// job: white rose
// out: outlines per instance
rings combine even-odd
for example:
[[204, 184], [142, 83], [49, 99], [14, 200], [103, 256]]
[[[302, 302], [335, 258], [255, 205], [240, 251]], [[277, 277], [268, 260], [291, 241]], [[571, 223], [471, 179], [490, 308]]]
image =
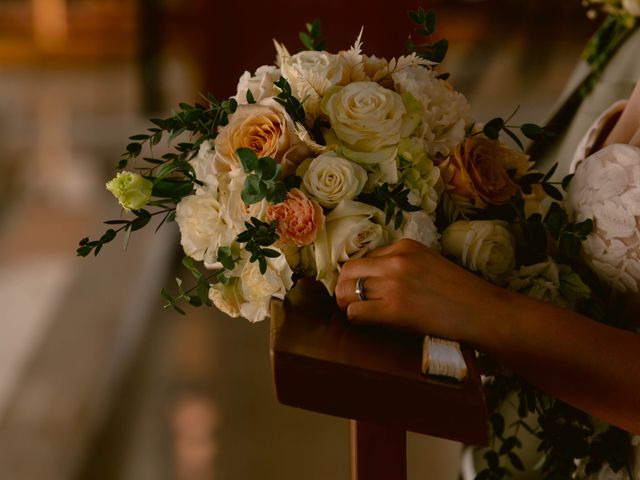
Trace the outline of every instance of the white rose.
[[640, 17], [640, 0], [623, 0], [623, 8], [628, 11], [629, 14], [635, 17]]
[[293, 95], [302, 101], [306, 112], [312, 120], [316, 118], [319, 112], [320, 101], [330, 87], [337, 85], [345, 85], [349, 80], [349, 69], [343, 58], [339, 55], [332, 54], [322, 51], [302, 51], [294, 55], [283, 59], [282, 68], [282, 74], [291, 86]]
[[473, 271], [478, 271], [486, 278], [499, 285], [504, 284], [513, 271], [515, 264], [514, 240], [506, 222], [500, 221], [457, 221], [447, 227], [443, 233], [442, 238], [443, 253], [451, 255], [458, 259], [463, 266]]
[[459, 144], [465, 138], [466, 128], [472, 123], [471, 107], [463, 95], [453, 90], [448, 82], [437, 78], [437, 73], [432, 70], [418, 66], [410, 66], [397, 72], [392, 75], [396, 91], [400, 93], [410, 93], [422, 106], [423, 112], [421, 125], [418, 129], [421, 135], [426, 141], [428, 154], [432, 157], [439, 155], [445, 157], [449, 155], [455, 146]]
[[402, 97], [398, 93], [385, 88], [374, 82], [355, 82], [343, 87], [334, 87], [328, 91], [322, 102], [321, 111], [329, 117], [332, 128], [340, 142], [350, 149], [360, 152], [374, 152], [384, 148], [397, 145], [403, 135], [408, 136], [412, 132], [404, 132], [410, 128], [404, 124], [405, 116], [407, 109]]
[[296, 174], [302, 177], [302, 190], [324, 207], [333, 208], [345, 199], [351, 200], [361, 192], [367, 180], [367, 173], [365, 169], [354, 163], [338, 156], [332, 152], [327, 152], [313, 159], [306, 160], [298, 169]]
[[389, 237], [387, 230], [383, 227], [384, 213], [373, 206], [351, 200], [344, 200], [325, 218], [325, 229], [319, 232], [315, 245], [315, 256], [317, 272], [316, 278], [322, 282], [330, 293], [333, 294], [341, 264], [352, 258], [360, 258], [373, 249], [388, 243]]
[[186, 254], [195, 260], [214, 265], [217, 260], [217, 247], [230, 245], [237, 235], [233, 227], [226, 221], [223, 207], [213, 195], [209, 194], [185, 196], [176, 207], [176, 218], [181, 234], [181, 244]]
[[[260, 271], [258, 262], [246, 262], [240, 274], [240, 290], [244, 301], [240, 306], [240, 315], [252, 322], [260, 321], [270, 315], [269, 307], [272, 296], [283, 300], [286, 294], [293, 286], [292, 277], [293, 273], [283, 254], [277, 257], [267, 259], [267, 270], [263, 275]], [[272, 249], [277, 250], [277, 248], [271, 246]]]
[[258, 68], [253, 76], [246, 70], [240, 78], [237, 87], [237, 92], [235, 96], [236, 101], [240, 104], [247, 104], [247, 92], [250, 90], [256, 103], [264, 99], [276, 96], [281, 92], [274, 86], [274, 82], [280, 78], [280, 71], [276, 66], [263, 65]]

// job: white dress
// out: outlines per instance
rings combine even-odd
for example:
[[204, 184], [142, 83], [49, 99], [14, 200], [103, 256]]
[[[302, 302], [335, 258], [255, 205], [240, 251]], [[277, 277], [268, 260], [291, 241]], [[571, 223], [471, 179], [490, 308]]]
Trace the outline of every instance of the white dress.
[[[574, 221], [581, 221], [591, 217], [594, 221], [594, 229], [583, 246], [583, 256], [594, 271], [603, 281], [627, 295], [640, 296], [640, 148], [628, 145], [612, 145], [591, 154], [594, 146], [609, 122], [615, 121], [624, 108], [626, 101], [619, 101], [600, 115], [579, 144], [568, 171], [574, 174], [565, 203], [568, 213], [574, 217]], [[514, 472], [516, 479], [539, 479], [539, 473], [532, 468], [540, 460], [540, 453], [535, 451], [539, 442], [534, 438], [523, 439], [524, 449], [518, 452], [528, 467], [525, 473]], [[608, 465], [594, 474], [588, 475], [584, 474], [584, 465], [579, 465], [575, 479], [586, 480], [631, 480], [626, 468], [614, 473]], [[462, 457], [461, 474], [463, 480], [473, 480], [479, 467], [477, 453], [475, 463], [471, 449], [467, 449]], [[632, 467], [636, 479], [640, 479], [640, 435], [632, 438], [635, 451]], [[508, 423], [516, 419], [515, 414], [507, 409], [503, 414]]]

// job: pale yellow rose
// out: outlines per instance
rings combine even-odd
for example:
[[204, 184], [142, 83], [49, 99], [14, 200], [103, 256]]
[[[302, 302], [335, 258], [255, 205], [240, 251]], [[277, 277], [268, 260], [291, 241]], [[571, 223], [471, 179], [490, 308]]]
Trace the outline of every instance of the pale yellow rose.
[[389, 234], [384, 226], [384, 213], [373, 206], [351, 200], [344, 200], [325, 218], [325, 228], [319, 232], [315, 245], [315, 260], [317, 271], [316, 279], [322, 282], [330, 293], [334, 292], [341, 264], [350, 259], [362, 257], [368, 252], [380, 246], [387, 244], [389, 240]]
[[505, 221], [457, 221], [447, 227], [443, 233], [441, 242], [443, 253], [455, 257], [462, 265], [470, 270], [479, 272], [486, 278], [499, 285], [504, 284], [511, 274], [515, 266], [515, 244], [513, 236]]
[[329, 117], [332, 128], [341, 143], [350, 149], [362, 152], [373, 152], [387, 147], [396, 145], [400, 142], [404, 118], [407, 110], [401, 96], [395, 92], [385, 88], [374, 82], [355, 82], [343, 87], [335, 87], [329, 90], [322, 101], [321, 108], [322, 112]]
[[269, 98], [255, 104], [239, 105], [235, 113], [230, 116], [228, 124], [221, 129], [215, 140], [215, 168], [218, 173], [241, 168], [235, 151], [240, 148], [250, 148], [260, 157], [270, 157], [281, 163], [288, 152], [297, 150], [301, 142], [296, 133], [295, 124], [283, 107], [273, 99]]
[[367, 174], [366, 170], [353, 162], [340, 157], [333, 152], [327, 152], [313, 159], [309, 159], [302, 163], [295, 174], [302, 177], [302, 190], [324, 207], [333, 208], [345, 199], [351, 200], [360, 194], [367, 180]]

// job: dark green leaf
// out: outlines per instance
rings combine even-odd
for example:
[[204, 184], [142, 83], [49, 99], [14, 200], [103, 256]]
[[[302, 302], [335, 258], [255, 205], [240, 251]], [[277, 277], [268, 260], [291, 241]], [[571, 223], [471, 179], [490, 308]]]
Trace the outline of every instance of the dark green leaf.
[[558, 165], [558, 163], [555, 163], [549, 170], [545, 175], [542, 181], [545, 182], [547, 182], [553, 175], [557, 169]]
[[520, 149], [524, 150], [524, 147], [521, 141], [510, 129], [506, 128], [504, 128], [504, 132], [517, 144]]
[[491, 470], [496, 470], [499, 466], [499, 458], [497, 453], [493, 451], [489, 451], [484, 454], [485, 461], [486, 460], [488, 465]]
[[248, 148], [240, 148], [235, 151], [240, 161], [242, 167], [245, 173], [250, 173], [258, 169], [259, 164], [259, 160], [257, 154], [252, 149]]
[[498, 437], [500, 437], [503, 435], [505, 426], [504, 417], [499, 413], [493, 413], [490, 418], [491, 425], [493, 429], [493, 434]]
[[541, 185], [545, 193], [551, 197], [552, 198], [558, 201], [562, 201], [563, 197], [562, 193], [555, 186], [548, 183], [542, 183]]
[[570, 174], [566, 176], [565, 176], [562, 181], [562, 187], [565, 192], [566, 192], [570, 184], [570, 183], [574, 176], [574, 174]]
[[255, 104], [256, 102], [256, 101], [251, 90], [249, 89], [248, 88], [246, 95], [246, 99], [248, 104]]
[[508, 457], [510, 462], [517, 470], [524, 471], [525, 468], [523, 463], [521, 459], [515, 454], [512, 452], [508, 452]]

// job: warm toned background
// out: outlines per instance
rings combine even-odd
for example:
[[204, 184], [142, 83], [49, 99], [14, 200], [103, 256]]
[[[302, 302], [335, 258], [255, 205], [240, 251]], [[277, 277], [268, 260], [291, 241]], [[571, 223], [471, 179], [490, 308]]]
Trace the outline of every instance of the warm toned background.
[[[168, 114], [179, 100], [191, 101], [208, 88], [220, 97], [232, 94], [241, 71], [273, 61], [272, 37], [285, 42], [293, 51], [298, 48], [297, 33], [305, 22], [320, 16], [331, 50], [349, 47], [364, 24], [364, 51], [382, 56], [400, 55], [410, 26], [404, 12], [418, 0], [233, 1], [199, 0], [0, 0], [0, 478], [16, 480], [150, 480], [347, 479], [347, 421], [277, 405], [270, 378], [266, 322], [260, 325], [229, 319], [212, 310], [189, 311], [184, 318], [162, 310], [158, 289], [171, 283], [179, 253], [173, 228], [155, 237], [151, 231], [134, 237], [126, 256], [117, 241], [98, 258], [78, 259], [73, 255], [78, 238], [101, 231], [101, 220], [119, 215], [118, 207], [103, 189], [129, 136], [146, 129], [145, 117]], [[579, 0], [503, 0], [465, 1], [443, 0], [420, 3], [438, 10], [439, 32], [451, 41], [450, 55], [444, 66], [454, 85], [471, 99], [477, 119], [509, 114], [518, 104], [522, 107], [516, 121], [542, 121], [576, 61], [586, 38], [598, 25], [586, 19]], [[411, 434], [409, 441], [409, 479], [456, 479], [458, 446]]]

